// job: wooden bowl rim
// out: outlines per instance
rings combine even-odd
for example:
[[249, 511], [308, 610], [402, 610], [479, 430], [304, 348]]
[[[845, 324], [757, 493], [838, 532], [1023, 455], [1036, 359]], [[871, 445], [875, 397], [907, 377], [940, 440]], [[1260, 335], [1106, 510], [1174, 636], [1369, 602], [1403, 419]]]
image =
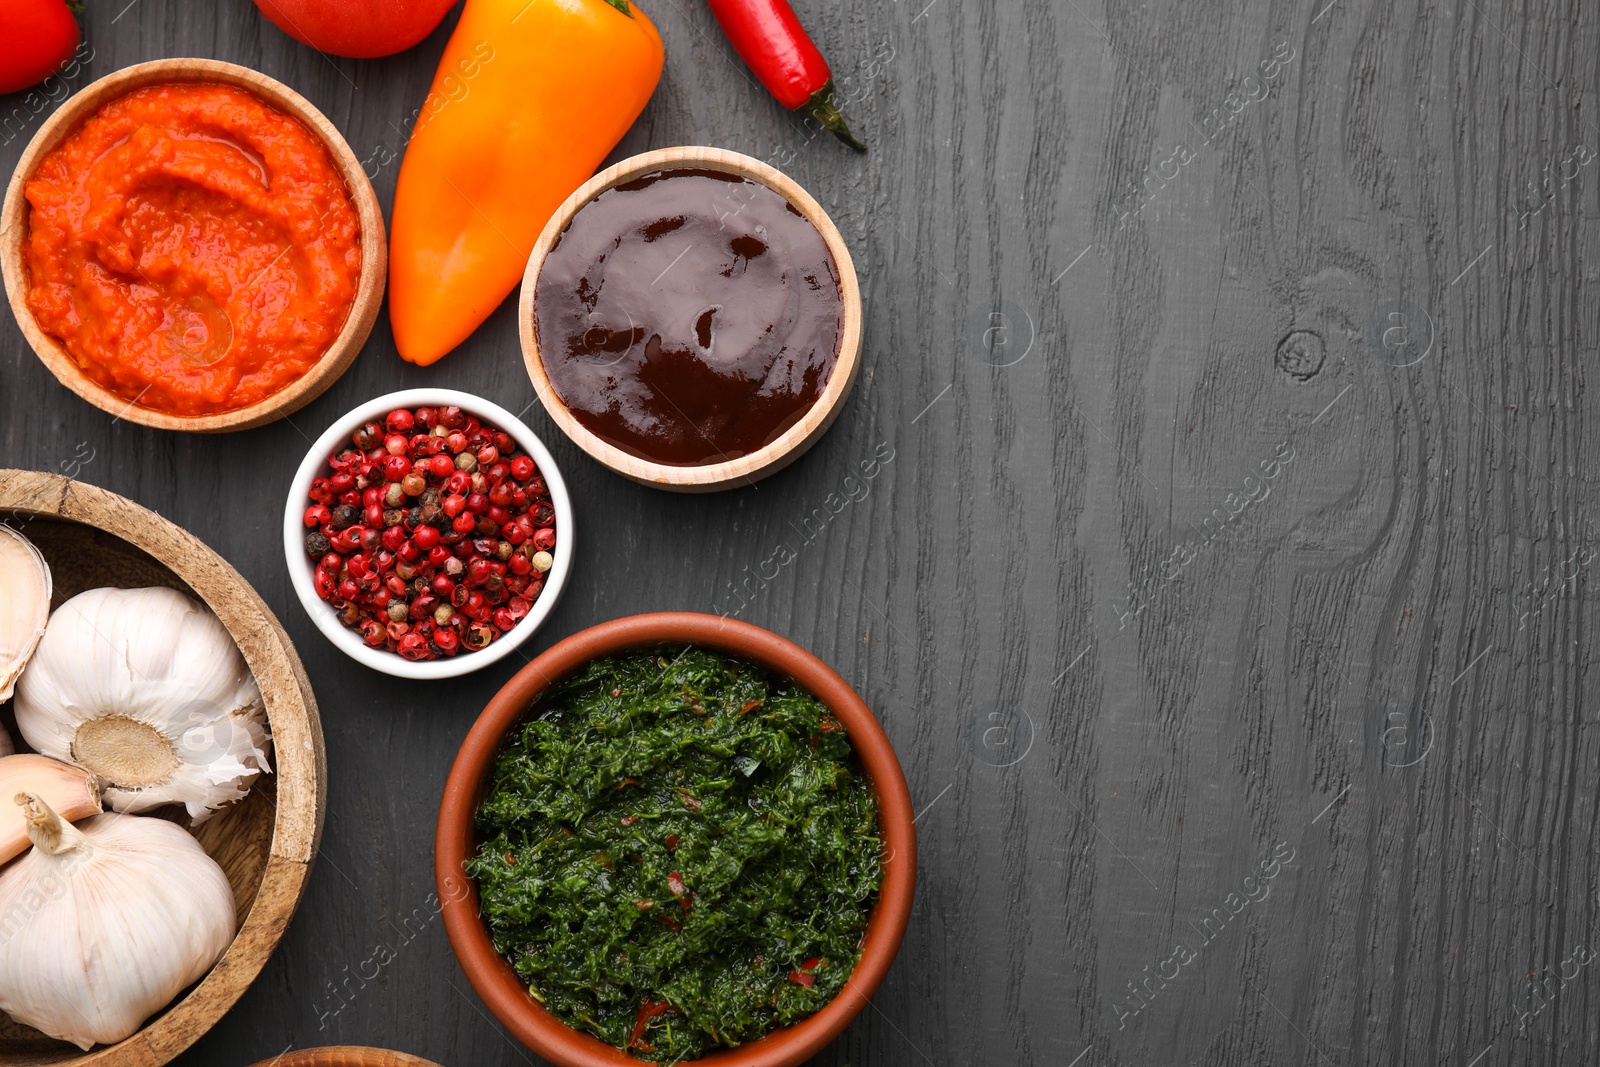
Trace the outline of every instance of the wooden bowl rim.
[[[220, 432], [253, 428], [281, 418], [311, 402], [340, 378], [357, 356], [376, 322], [387, 276], [387, 241], [381, 207], [363, 166], [336, 127], [314, 105], [285, 84], [249, 68], [213, 59], [173, 58], [134, 64], [97, 80], [67, 99], [40, 127], [21, 156], [0, 206], [0, 269], [13, 314], [34, 352], [61, 383], [100, 409], [120, 419], [159, 429], [195, 432]], [[171, 82], [217, 82], [242, 88], [303, 123], [325, 144], [344, 181], [361, 226], [362, 267], [356, 294], [341, 332], [314, 366], [286, 387], [251, 406], [217, 414], [189, 417], [171, 415], [137, 405], [107, 390], [85, 374], [61, 343], [41, 329], [27, 305], [28, 274], [22, 252], [29, 227], [25, 187], [41, 160], [105, 104], [142, 87]]]
[[[520, 418], [487, 399], [460, 390], [422, 387], [392, 392], [367, 401], [336, 419], [311, 447], [293, 477], [283, 519], [284, 545], [289, 576], [300, 603], [319, 631], [340, 651], [366, 667], [391, 676], [414, 680], [435, 680], [462, 676], [501, 661], [534, 635], [555, 610], [567, 586], [576, 558], [575, 518], [571, 495], [556, 459], [542, 441]], [[327, 465], [328, 458], [359, 426], [393, 408], [453, 405], [509, 433], [524, 452], [535, 460], [550, 492], [558, 536], [553, 564], [543, 589], [527, 615], [486, 650], [442, 659], [414, 662], [386, 650], [370, 648], [355, 632], [342, 625], [333, 607], [316, 595], [313, 560], [305, 553], [303, 516], [312, 482]]]
[[262, 691], [274, 742], [273, 764], [276, 798], [271, 846], [253, 902], [224, 955], [196, 986], [126, 1040], [57, 1062], [68, 1067], [157, 1067], [175, 1058], [215, 1024], [255, 980], [278, 945], [302, 897], [319, 844], [325, 808], [326, 768], [324, 741], [314, 692], [296, 651], [276, 617], [246, 580], [207, 545], [174, 523], [115, 493], [52, 473], [0, 469], [0, 511], [63, 520], [99, 529], [141, 550], [181, 579], [221, 620], [241, 650]]
[[[852, 389], [859, 367], [863, 314], [859, 286], [851, 255], [840, 232], [820, 204], [798, 183], [767, 163], [745, 154], [708, 146], [681, 146], [652, 150], [630, 157], [602, 170], [567, 198], [546, 224], [530, 255], [519, 294], [519, 333], [525, 366], [539, 399], [552, 420], [583, 451], [608, 468], [639, 483], [681, 492], [703, 492], [750, 484], [785, 467], [809, 449], [834, 421]], [[547, 254], [579, 209], [601, 192], [652, 170], [698, 167], [739, 175], [761, 183], [787, 199], [819, 231], [837, 266], [843, 309], [837, 362], [822, 394], [801, 419], [773, 442], [748, 455], [718, 463], [692, 466], [667, 465], [643, 459], [601, 439], [573, 416], [552, 387], [538, 351], [534, 313], [538, 275]]]
[[380, 1048], [357, 1046], [329, 1046], [288, 1051], [271, 1059], [258, 1062], [252, 1067], [441, 1067], [432, 1061], [408, 1054]]
[[775, 633], [739, 620], [691, 612], [659, 612], [616, 619], [585, 629], [552, 646], [517, 673], [490, 701], [464, 740], [446, 782], [436, 834], [435, 876], [447, 935], [464, 973], [492, 1013], [524, 1044], [561, 1067], [611, 1067], [646, 1063], [558, 1020], [532, 998], [509, 964], [498, 954], [479, 915], [475, 885], [462, 871], [473, 850], [475, 809], [504, 737], [546, 689], [596, 657], [662, 644], [688, 643], [748, 659], [776, 674], [790, 678], [824, 703], [844, 725], [878, 797], [881, 828], [888, 853], [878, 901], [869, 919], [861, 958], [842, 991], [818, 1013], [754, 1041], [683, 1064], [698, 1067], [796, 1067], [840, 1034], [875, 993], [896, 956], [910, 917], [916, 879], [916, 839], [910, 794], [895, 752], [881, 725], [847, 681], [815, 655]]

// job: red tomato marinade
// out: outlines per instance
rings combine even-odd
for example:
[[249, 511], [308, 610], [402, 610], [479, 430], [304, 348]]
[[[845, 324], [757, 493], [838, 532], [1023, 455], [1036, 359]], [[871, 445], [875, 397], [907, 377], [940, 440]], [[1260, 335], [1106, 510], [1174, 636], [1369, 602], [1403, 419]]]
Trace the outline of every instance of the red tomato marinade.
[[272, 395], [306, 374], [338, 337], [354, 301], [362, 265], [358, 213], [324, 143], [304, 125], [242, 89], [216, 83], [149, 86], [112, 101], [45, 157], [25, 187], [31, 211], [25, 255], [31, 278], [27, 302], [41, 329], [60, 340], [87, 376], [120, 397], [169, 415], [198, 416], [243, 409]]

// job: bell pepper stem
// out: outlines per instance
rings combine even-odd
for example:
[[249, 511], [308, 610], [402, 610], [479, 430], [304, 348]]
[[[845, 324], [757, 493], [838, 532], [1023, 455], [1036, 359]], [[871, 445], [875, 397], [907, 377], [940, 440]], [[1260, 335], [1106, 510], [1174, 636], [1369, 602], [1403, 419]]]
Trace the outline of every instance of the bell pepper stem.
[[831, 78], [801, 106], [800, 110], [808, 114], [850, 147], [861, 152], [867, 151], [867, 146], [852, 134], [833, 98], [833, 86]]

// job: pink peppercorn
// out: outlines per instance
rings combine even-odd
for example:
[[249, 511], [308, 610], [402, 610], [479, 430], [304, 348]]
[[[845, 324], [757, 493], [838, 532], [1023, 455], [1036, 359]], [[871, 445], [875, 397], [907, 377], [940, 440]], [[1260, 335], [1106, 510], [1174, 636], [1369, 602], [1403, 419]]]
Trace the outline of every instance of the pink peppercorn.
[[556, 537], [552, 501], [534, 459], [518, 452], [513, 437], [449, 405], [441, 408], [397, 409], [354, 430], [348, 443], [330, 457], [328, 470], [313, 480], [302, 516], [317, 592], [368, 645], [421, 661], [483, 649], [529, 614], [542, 589]]

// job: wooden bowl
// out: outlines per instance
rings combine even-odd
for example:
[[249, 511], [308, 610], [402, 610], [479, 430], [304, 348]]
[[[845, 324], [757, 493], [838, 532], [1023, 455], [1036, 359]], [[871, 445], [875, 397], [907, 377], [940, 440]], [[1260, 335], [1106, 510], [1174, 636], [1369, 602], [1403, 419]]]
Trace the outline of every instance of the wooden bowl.
[[232, 567], [191, 534], [124, 497], [50, 473], [0, 469], [0, 518], [27, 536], [47, 558], [54, 580], [53, 607], [88, 588], [161, 585], [175, 588], [206, 603], [233, 636], [261, 688], [273, 737], [272, 774], [261, 776], [245, 798], [201, 825], [195, 836], [230, 878], [241, 923], [234, 940], [214, 969], [133, 1036], [113, 1046], [98, 1046], [86, 1053], [0, 1016], [0, 1065], [68, 1064], [77, 1067], [158, 1067], [175, 1058], [219, 1020], [258, 975], [278, 943], [304, 891], [320, 837], [325, 803], [325, 760], [322, 731], [311, 686], [291, 642], [268, 607]]
[[[57, 379], [87, 401], [121, 419], [160, 429], [196, 432], [219, 432], [252, 428], [288, 415], [318, 397], [344, 373], [364, 345], [379, 312], [387, 272], [385, 227], [380, 205], [360, 162], [333, 124], [312, 104], [284, 84], [246, 67], [207, 59], [168, 59], [136, 64], [99, 79], [69, 98], [39, 129], [20, 158], [0, 206], [0, 271], [15, 318], [32, 348]], [[347, 187], [361, 226], [362, 266], [356, 296], [342, 330], [323, 357], [306, 374], [272, 396], [247, 407], [218, 414], [189, 417], [171, 415], [139, 406], [113, 393], [85, 375], [64, 345], [40, 329], [25, 300], [30, 280], [22, 249], [29, 227], [29, 206], [23, 189], [42, 159], [103, 105], [140, 87], [175, 82], [215, 82], [240, 87], [304, 124], [324, 142]]]
[[[680, 492], [705, 492], [750, 484], [785, 467], [812, 446], [832, 424], [852, 387], [858, 370], [863, 317], [859, 287], [848, 247], [830, 218], [810, 194], [782, 172], [751, 156], [712, 147], [674, 147], [637, 154], [600, 172], [573, 193], [551, 217], [533, 248], [520, 290], [519, 329], [525, 363], [537, 395], [554, 423], [588, 455], [620, 474], [643, 484]], [[574, 417], [551, 386], [537, 345], [534, 308], [538, 276], [545, 258], [578, 210], [603, 191], [651, 172], [679, 166], [731, 173], [765, 185], [786, 198], [821, 234], [838, 270], [843, 313], [837, 360], [825, 389], [809, 411], [774, 442], [748, 455], [718, 463], [694, 466], [661, 464], [642, 459], [600, 438]]]
[[812, 1057], [837, 1036], [872, 998], [897, 953], [909, 919], [915, 889], [916, 841], [910, 794], [893, 748], [875, 717], [847, 682], [815, 656], [782, 637], [745, 622], [704, 614], [666, 611], [618, 619], [586, 629], [554, 645], [524, 667], [492, 699], [463, 742], [446, 783], [436, 836], [436, 883], [447, 935], [466, 976], [492, 1013], [514, 1035], [541, 1056], [562, 1067], [612, 1067], [647, 1063], [559, 1021], [532, 997], [507, 960], [496, 952], [479, 910], [475, 884], [464, 873], [464, 863], [477, 852], [474, 813], [488, 791], [495, 760], [506, 737], [547, 689], [600, 656], [677, 643], [713, 649], [759, 664], [773, 674], [791, 679], [823, 703], [846, 729], [862, 767], [875, 789], [886, 855], [883, 882], [863, 940], [862, 955], [844, 989], [817, 1014], [751, 1042], [684, 1063], [702, 1067], [794, 1067]]
[[258, 1062], [252, 1067], [439, 1067], [431, 1061], [392, 1051], [366, 1047], [341, 1046], [290, 1051], [274, 1058]]

